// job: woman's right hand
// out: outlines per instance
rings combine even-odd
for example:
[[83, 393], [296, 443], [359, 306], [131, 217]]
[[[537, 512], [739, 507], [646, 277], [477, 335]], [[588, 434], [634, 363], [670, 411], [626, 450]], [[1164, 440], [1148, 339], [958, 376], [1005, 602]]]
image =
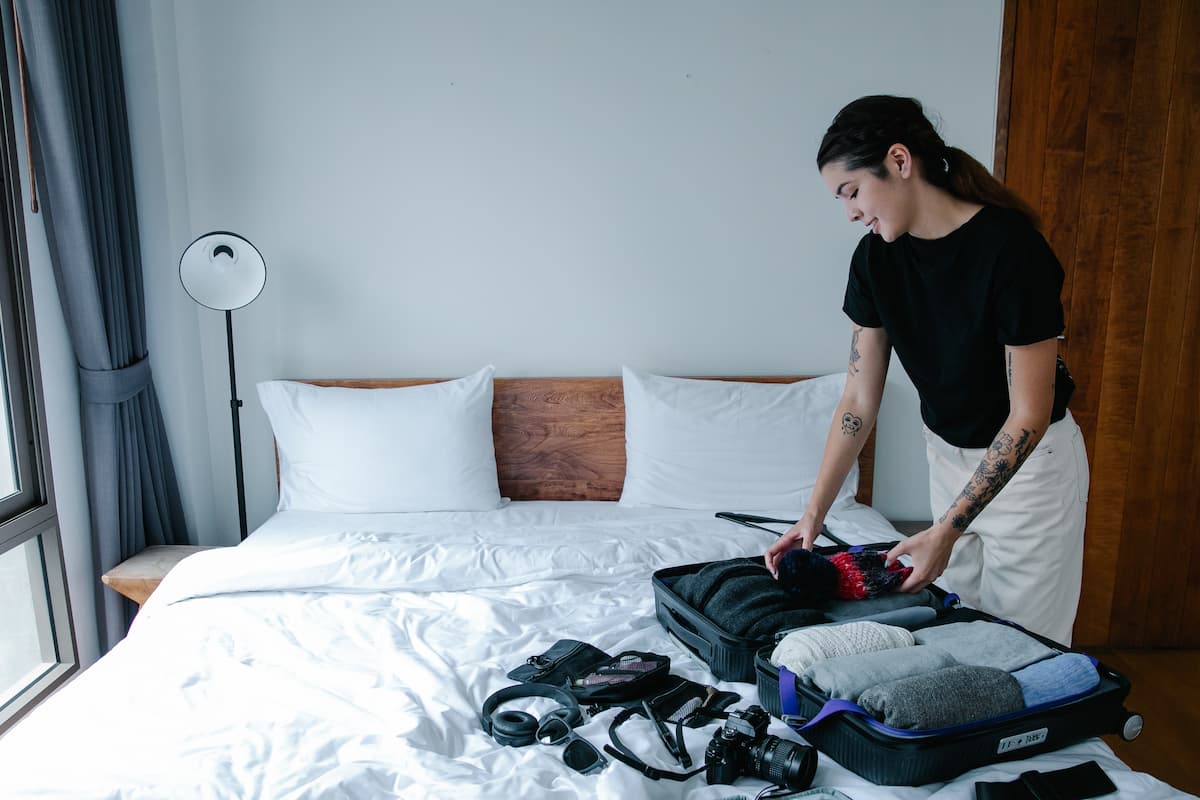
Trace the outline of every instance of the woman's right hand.
[[765, 553], [765, 564], [773, 576], [777, 577], [777, 568], [779, 560], [789, 551], [798, 547], [811, 550], [815, 541], [823, 526], [823, 520], [807, 512], [786, 531]]

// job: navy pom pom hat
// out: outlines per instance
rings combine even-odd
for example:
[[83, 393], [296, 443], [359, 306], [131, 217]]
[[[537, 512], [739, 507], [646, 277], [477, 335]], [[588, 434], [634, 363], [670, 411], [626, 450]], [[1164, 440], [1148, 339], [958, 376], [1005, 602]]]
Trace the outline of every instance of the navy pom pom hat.
[[777, 566], [777, 577], [782, 588], [800, 605], [808, 607], [816, 607], [834, 597], [841, 579], [838, 569], [832, 562], [820, 554], [804, 549], [793, 549], [784, 554]]
[[800, 603], [811, 607], [832, 599], [861, 600], [896, 591], [905, 579], [912, 571], [912, 567], [903, 567], [897, 562], [885, 567], [885, 554], [877, 551], [865, 550], [838, 553], [828, 557], [803, 549], [793, 549], [785, 554], [778, 564], [778, 578], [782, 587]]

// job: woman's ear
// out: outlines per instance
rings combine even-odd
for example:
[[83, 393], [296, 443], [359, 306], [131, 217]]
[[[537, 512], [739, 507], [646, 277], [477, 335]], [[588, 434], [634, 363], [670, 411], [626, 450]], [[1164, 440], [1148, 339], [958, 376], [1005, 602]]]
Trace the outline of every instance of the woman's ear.
[[910, 151], [904, 144], [896, 143], [888, 148], [886, 161], [889, 171], [894, 173], [898, 177], [903, 179], [911, 176], [913, 171], [913, 159]]

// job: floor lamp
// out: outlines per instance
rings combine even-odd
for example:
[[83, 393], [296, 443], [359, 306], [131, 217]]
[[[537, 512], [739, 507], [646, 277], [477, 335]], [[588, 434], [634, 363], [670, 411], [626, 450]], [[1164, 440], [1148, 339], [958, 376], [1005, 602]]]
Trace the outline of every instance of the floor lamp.
[[224, 231], [215, 231], [200, 236], [186, 248], [180, 260], [179, 273], [182, 285], [195, 302], [203, 306], [225, 312], [228, 354], [235, 469], [241, 540], [248, 534], [240, 428], [240, 409], [242, 402], [237, 396], [231, 311], [248, 305], [262, 292], [266, 278], [265, 262], [259, 251], [244, 237]]

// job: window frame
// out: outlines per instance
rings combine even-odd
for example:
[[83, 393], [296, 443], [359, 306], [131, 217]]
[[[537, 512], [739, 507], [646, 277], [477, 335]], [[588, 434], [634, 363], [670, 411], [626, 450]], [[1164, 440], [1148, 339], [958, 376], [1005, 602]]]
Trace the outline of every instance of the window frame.
[[[13, 462], [16, 469], [17, 492], [0, 499], [0, 521], [6, 521], [45, 503], [48, 495], [43, 489], [47, 484], [32, 422], [38, 418], [33, 393], [29, 391], [36, 361], [31, 362], [32, 351], [29, 345], [32, 315], [27, 313], [22, 291], [28, 283], [28, 271], [19, 256], [21, 250], [15, 246], [23, 236], [23, 231], [14, 230], [9, 170], [0, 169], [5, 186], [5, 198], [0, 207], [0, 232], [4, 233], [0, 247], [0, 335], [0, 402], [7, 402], [7, 414], [12, 435]], [[0, 533], [0, 549], [7, 544]]]
[[19, 474], [16, 493], [0, 500], [0, 555], [35, 540], [45, 595], [45, 604], [36, 601], [35, 608], [44, 607], [49, 611], [49, 619], [38, 614], [39, 633], [54, 646], [56, 662], [6, 700], [0, 694], [0, 734], [9, 729], [19, 718], [71, 677], [80, 667], [69, 597], [64, 555], [52, 483], [46, 411], [42, 387], [24, 223], [24, 209], [7, 57], [8, 35], [0, 39], [0, 56], [5, 67], [0, 73], [0, 251], [0, 328], [0, 347], [0, 390], [8, 400], [14, 460]]

